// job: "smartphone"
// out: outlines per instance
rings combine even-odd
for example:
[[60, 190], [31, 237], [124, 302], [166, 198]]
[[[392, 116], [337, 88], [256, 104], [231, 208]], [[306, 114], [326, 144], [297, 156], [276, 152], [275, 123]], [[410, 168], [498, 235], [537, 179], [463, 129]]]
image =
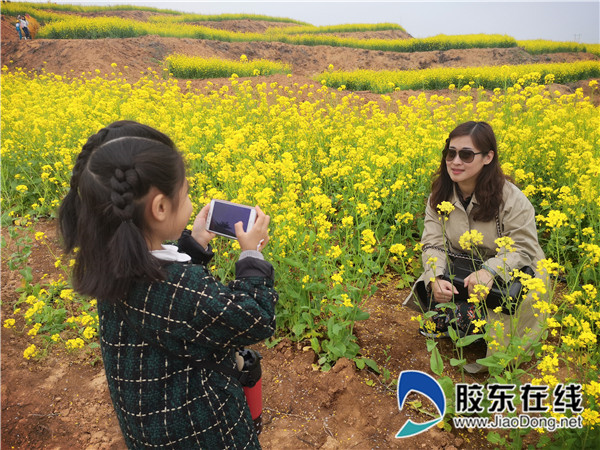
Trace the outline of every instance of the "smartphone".
[[220, 235], [233, 239], [237, 239], [234, 225], [238, 222], [243, 222], [243, 228], [246, 233], [253, 227], [256, 217], [256, 211], [254, 207], [234, 203], [222, 200], [211, 199], [207, 220], [207, 230]]

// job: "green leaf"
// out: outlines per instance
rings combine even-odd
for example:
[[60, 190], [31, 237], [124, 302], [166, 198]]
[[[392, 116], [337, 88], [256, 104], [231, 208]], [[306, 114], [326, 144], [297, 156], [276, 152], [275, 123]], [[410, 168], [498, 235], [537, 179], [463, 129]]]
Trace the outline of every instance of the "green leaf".
[[431, 353], [430, 365], [433, 372], [438, 375], [441, 375], [443, 371], [443, 361], [438, 349], [435, 347]]
[[431, 339], [427, 339], [426, 342], [427, 351], [430, 352], [432, 352], [435, 347], [437, 346], [437, 342], [435, 340]]
[[342, 324], [336, 323], [331, 327], [331, 331], [332, 335], [338, 335], [340, 331], [344, 329], [344, 325]]
[[543, 448], [549, 444], [550, 444], [551, 440], [551, 438], [550, 437], [546, 435], [542, 435], [539, 440], [538, 443], [538, 448]]
[[358, 369], [361, 370], [365, 368], [365, 362], [363, 358], [355, 358], [354, 361]]
[[386, 382], [391, 378], [391, 374], [389, 370], [385, 368], [383, 370], [383, 377]]
[[268, 348], [272, 348], [276, 346], [283, 338], [280, 337], [278, 338], [267, 339], [265, 342], [265, 346]]
[[347, 346], [346, 357], [351, 359], [358, 355], [360, 351], [360, 347], [354, 342], [347, 342], [346, 344]]
[[454, 327], [448, 327], [448, 333], [453, 342], [456, 342], [458, 339], [458, 335]]
[[467, 360], [465, 359], [464, 358], [459, 360], [455, 358], [451, 358], [450, 360], [450, 364], [454, 367], [463, 365], [465, 364]]
[[500, 434], [499, 433], [492, 431], [487, 434], [487, 439], [490, 443], [495, 444], [499, 444], [505, 440], [500, 436]]
[[515, 378], [516, 379], [518, 379], [523, 375], [527, 373], [524, 370], [520, 369], [516, 369], [512, 371], [512, 373]]
[[454, 381], [449, 377], [447, 376], [443, 376], [437, 380], [439, 384], [442, 388], [444, 392], [446, 399], [449, 399], [454, 397], [454, 393], [455, 389]]
[[32, 270], [32, 268], [28, 266], [23, 269], [19, 270], [19, 272], [27, 283], [31, 283], [33, 279]]
[[457, 340], [456, 345], [458, 347], [463, 347], [469, 345], [479, 339], [483, 337], [483, 335], [481, 334], [476, 334], [474, 335], [470, 335], [462, 337], [461, 338]]
[[377, 363], [373, 360], [369, 358], [364, 358], [365, 362], [369, 368], [379, 374], [380, 372], [380, 370]]
[[362, 320], [367, 320], [370, 316], [370, 314], [368, 312], [359, 310], [358, 311], [355, 316], [355, 320], [357, 321]]
[[314, 337], [310, 339], [311, 347], [317, 354], [321, 351], [321, 347], [317, 338], [315, 337]]
[[397, 289], [402, 289], [409, 286], [409, 283], [401, 280], [401, 281], [397, 283], [396, 288]]
[[293, 333], [297, 336], [301, 336], [306, 328], [306, 324], [304, 323], [298, 322], [300, 323], [296, 323], [292, 328]]
[[346, 352], [346, 347], [343, 343], [339, 342], [329, 346], [330, 351], [336, 359], [339, 358], [344, 357]]
[[486, 367], [502, 368], [503, 367], [496, 362], [496, 357], [492, 356], [484, 358], [478, 359], [477, 358], [476, 362]]

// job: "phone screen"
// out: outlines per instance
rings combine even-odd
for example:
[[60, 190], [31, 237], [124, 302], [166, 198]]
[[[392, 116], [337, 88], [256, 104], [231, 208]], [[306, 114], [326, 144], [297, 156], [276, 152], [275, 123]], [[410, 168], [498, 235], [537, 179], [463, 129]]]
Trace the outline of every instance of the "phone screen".
[[208, 225], [208, 229], [213, 232], [227, 236], [232, 238], [236, 238], [235, 228], [234, 224], [242, 220], [244, 231], [247, 231], [252, 209], [248, 207], [239, 205], [215, 201], [213, 206], [211, 219]]

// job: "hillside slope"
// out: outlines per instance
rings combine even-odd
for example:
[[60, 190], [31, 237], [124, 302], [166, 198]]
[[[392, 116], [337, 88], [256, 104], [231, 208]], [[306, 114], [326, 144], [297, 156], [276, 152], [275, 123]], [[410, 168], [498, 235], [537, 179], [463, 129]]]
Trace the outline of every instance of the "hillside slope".
[[[148, 68], [161, 72], [162, 60], [171, 53], [183, 53], [190, 56], [215, 57], [238, 60], [243, 53], [251, 59], [268, 59], [281, 61], [290, 65], [294, 75], [311, 77], [327, 69], [330, 64], [340, 70], [370, 69], [375, 70], [409, 70], [439, 67], [456, 67], [485, 66], [595, 60], [600, 58], [588, 53], [560, 53], [541, 55], [531, 55], [520, 48], [494, 49], [469, 49], [407, 53], [322, 46], [295, 45], [276, 42], [229, 42], [148, 36], [126, 39], [70, 40], [54, 40], [44, 39], [29, 41], [19, 41], [11, 19], [2, 16], [2, 63], [10, 69], [18, 67], [39, 71], [44, 68], [51, 73], [79, 75], [83, 72], [99, 70], [103, 73], [113, 73], [112, 63], [116, 63], [119, 70], [129, 66], [128, 78], [135, 79]], [[237, 31], [263, 31], [274, 23], [246, 20], [235, 20], [222, 22], [202, 22], [203, 26], [219, 27]], [[401, 38], [410, 37], [405, 32], [391, 31], [362, 33], [363, 37], [374, 38]], [[114, 13], [130, 18], [133, 12]], [[361, 33], [352, 33], [355, 37]]]

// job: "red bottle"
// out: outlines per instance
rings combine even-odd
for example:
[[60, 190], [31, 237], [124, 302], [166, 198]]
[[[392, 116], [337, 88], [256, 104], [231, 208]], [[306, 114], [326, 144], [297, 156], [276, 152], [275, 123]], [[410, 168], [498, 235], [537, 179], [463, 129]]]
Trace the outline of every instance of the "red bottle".
[[255, 427], [257, 434], [261, 434], [262, 428], [262, 371], [260, 361], [262, 357], [259, 352], [249, 349], [244, 349], [239, 351], [239, 355], [244, 359], [244, 364], [242, 370], [243, 374], [241, 380], [242, 385]]

